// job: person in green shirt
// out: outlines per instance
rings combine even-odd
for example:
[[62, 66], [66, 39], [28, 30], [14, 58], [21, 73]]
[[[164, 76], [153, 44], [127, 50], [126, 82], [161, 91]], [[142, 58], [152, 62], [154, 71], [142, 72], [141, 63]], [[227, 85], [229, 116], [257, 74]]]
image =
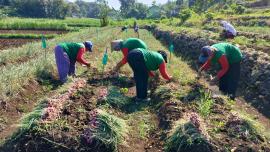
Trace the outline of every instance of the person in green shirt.
[[88, 67], [90, 67], [90, 63], [85, 61], [85, 60], [83, 57], [84, 53], [87, 51], [92, 52], [92, 49], [93, 45], [91, 41], [87, 41], [83, 43], [62, 43], [58, 44], [55, 48], [55, 56], [58, 72], [60, 81], [64, 84], [67, 80], [67, 76], [70, 75], [75, 75], [75, 64], [77, 61], [82, 64]]
[[111, 42], [111, 47], [112, 51], [119, 51], [121, 50], [124, 56], [120, 62], [118, 62], [118, 63], [114, 69], [115, 72], [118, 72], [122, 66], [124, 66], [127, 62], [127, 56], [130, 51], [137, 48], [142, 48], [146, 49], [148, 48], [144, 41], [140, 40], [142, 39], [134, 38], [128, 38], [128, 39], [124, 41], [122, 40], [115, 40]]
[[230, 98], [234, 100], [240, 77], [240, 64], [242, 60], [242, 54], [239, 48], [231, 44], [227, 43], [218, 43], [211, 46], [206, 46], [202, 48], [202, 52], [199, 58], [199, 62], [204, 63], [203, 65], [199, 70], [199, 72], [206, 70], [210, 68], [211, 64], [218, 64], [221, 66], [221, 70], [218, 72], [217, 76], [212, 79], [211, 82], [214, 83], [219, 80], [219, 89], [226, 94], [229, 95]]
[[138, 101], [142, 101], [147, 99], [147, 91], [148, 81], [149, 75], [154, 77], [153, 71], [159, 70], [163, 78], [167, 80], [171, 80], [172, 77], [168, 75], [166, 71], [167, 55], [165, 51], [160, 51], [156, 52], [141, 48], [136, 48], [138, 49], [134, 49], [128, 53], [127, 57], [127, 61], [132, 69], [134, 73], [134, 77], [136, 84], [136, 90], [137, 96], [136, 100]]

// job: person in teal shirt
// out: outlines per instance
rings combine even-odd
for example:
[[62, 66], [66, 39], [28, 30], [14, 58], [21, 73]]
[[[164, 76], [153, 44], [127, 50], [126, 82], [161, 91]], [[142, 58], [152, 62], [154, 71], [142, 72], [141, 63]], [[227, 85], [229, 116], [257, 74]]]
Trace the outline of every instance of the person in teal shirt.
[[145, 49], [141, 48], [136, 48], [138, 49], [134, 49], [128, 53], [127, 57], [127, 61], [132, 69], [134, 73], [134, 77], [136, 84], [136, 90], [137, 96], [136, 100], [138, 101], [142, 101], [147, 99], [147, 91], [148, 81], [149, 75], [154, 77], [153, 71], [159, 70], [163, 78], [169, 81], [172, 77], [168, 75], [166, 71], [167, 55], [165, 51], [158, 51], [158, 52]]
[[213, 83], [218, 80], [219, 80], [219, 89], [226, 94], [229, 95], [230, 98], [234, 100], [235, 98], [237, 88], [240, 77], [240, 64], [242, 60], [242, 54], [239, 48], [231, 44], [227, 43], [218, 43], [211, 46], [206, 46], [202, 48], [202, 52], [199, 58], [200, 62], [205, 64], [200, 68], [199, 72], [206, 70], [210, 68], [211, 64], [218, 64], [221, 66], [221, 70], [218, 72], [217, 76], [212, 79], [212, 83]]

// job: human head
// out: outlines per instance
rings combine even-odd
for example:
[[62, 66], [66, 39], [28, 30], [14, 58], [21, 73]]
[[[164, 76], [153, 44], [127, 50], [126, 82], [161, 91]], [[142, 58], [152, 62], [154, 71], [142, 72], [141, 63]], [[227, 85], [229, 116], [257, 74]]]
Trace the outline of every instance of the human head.
[[87, 50], [87, 51], [92, 52], [93, 44], [91, 41], [86, 41], [85, 40], [84, 45]]
[[210, 46], [205, 46], [201, 49], [201, 53], [199, 57], [199, 62], [203, 64], [204, 64], [213, 53], [213, 48]]
[[226, 26], [224, 25], [228, 24], [228, 22], [223, 20], [222, 20], [219, 22], [221, 26]]
[[161, 50], [157, 52], [160, 54], [161, 54], [165, 62], [167, 63], [167, 53], [165, 51]]
[[120, 51], [121, 49], [121, 43], [124, 41], [121, 39], [117, 40], [115, 40], [111, 42], [111, 50], [114, 51]]

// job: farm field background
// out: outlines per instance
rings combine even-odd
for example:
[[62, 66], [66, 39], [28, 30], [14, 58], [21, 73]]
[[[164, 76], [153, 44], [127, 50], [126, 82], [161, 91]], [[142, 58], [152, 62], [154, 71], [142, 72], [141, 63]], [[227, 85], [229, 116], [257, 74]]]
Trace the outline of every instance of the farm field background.
[[[182, 23], [181, 19], [177, 18], [148, 19], [140, 20], [131, 19], [119, 20], [111, 20], [107, 26], [101, 27], [100, 19], [82, 18], [67, 18], [63, 20], [49, 19], [19, 18], [6, 18], [0, 19], [0, 124], [0, 151], [6, 152], [13, 151], [94, 151], [106, 152], [117, 151], [124, 152], [128, 151], [141, 152], [165, 151], [169, 152], [182, 151], [261, 151], [266, 152], [270, 151], [270, 102], [269, 82], [270, 70], [270, 14], [269, 9], [253, 10], [245, 15], [224, 15], [224, 13], [209, 14], [205, 13], [200, 15], [192, 12], [192, 16]], [[170, 58], [168, 65], [168, 71], [175, 79], [170, 83], [156, 77], [149, 80], [149, 86], [151, 101], [147, 103], [137, 103], [133, 101], [136, 94], [132, 71], [127, 64], [118, 75], [112, 75], [111, 71], [123, 55], [119, 52], [110, 52], [110, 41], [117, 39], [125, 39], [138, 36], [132, 29], [135, 20], [140, 27], [139, 36], [153, 51], [168, 50], [170, 44], [174, 45], [175, 49]], [[236, 101], [232, 101], [220, 93], [216, 87], [209, 84], [209, 74], [197, 75], [198, 66], [196, 62], [202, 45], [227, 41], [240, 47], [245, 57], [243, 64], [241, 84]], [[86, 57], [91, 63], [90, 69], [77, 65], [77, 76], [69, 79], [65, 85], [59, 85], [53, 49], [60, 42], [82, 42], [90, 39], [94, 44], [94, 51]], [[220, 20], [227, 20], [233, 23], [238, 31], [238, 36], [232, 40], [227, 40], [220, 38], [221, 29], [218, 24]], [[107, 48], [109, 57], [108, 64], [103, 68], [102, 59]], [[47, 48], [42, 50], [41, 43], [42, 37], [46, 38]], [[121, 32], [121, 26], [129, 26], [127, 31]]]
[[42, 37], [43, 34], [45, 38], [51, 39], [49, 38], [51, 38], [57, 37], [55, 36], [60, 35], [70, 32], [74, 31], [78, 31], [83, 28], [88, 27], [99, 27], [100, 23], [98, 19], [93, 19], [83, 18], [79, 19], [73, 18], [68, 18], [64, 20], [50, 19], [37, 19], [15, 18], [3, 18], [5, 19], [1, 19], [0, 28], [0, 51], [4, 49], [7, 49], [11, 47], [18, 47], [30, 42], [35, 42], [39, 41]]

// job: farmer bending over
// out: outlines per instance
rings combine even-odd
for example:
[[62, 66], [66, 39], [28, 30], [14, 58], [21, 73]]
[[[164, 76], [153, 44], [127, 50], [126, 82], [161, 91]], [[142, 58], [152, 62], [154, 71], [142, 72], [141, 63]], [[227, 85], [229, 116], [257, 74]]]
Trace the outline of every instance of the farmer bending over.
[[121, 29], [122, 33], [123, 32], [128, 30], [128, 27], [127, 26], [123, 26]]
[[138, 33], [139, 29], [139, 26], [138, 26], [136, 21], [135, 20], [133, 27], [135, 33]]
[[59, 77], [61, 82], [64, 83], [67, 81], [67, 76], [70, 75], [75, 75], [75, 65], [76, 61], [77, 61], [82, 64], [88, 66], [86, 67], [90, 67], [90, 63], [86, 62], [83, 56], [86, 51], [92, 52], [92, 49], [93, 45], [91, 41], [87, 41], [83, 43], [62, 43], [58, 44], [55, 48], [55, 55], [56, 61]]
[[223, 30], [222, 37], [225, 37], [227, 39], [234, 39], [234, 38], [237, 34], [237, 33], [236, 29], [228, 22], [226, 21], [222, 21], [219, 23], [223, 26]]
[[242, 55], [240, 51], [240, 49], [235, 46], [228, 43], [220, 43], [210, 46], [206, 46], [202, 48], [202, 52], [199, 58], [200, 62], [205, 62], [205, 63], [199, 70], [199, 72], [206, 70], [210, 68], [211, 64], [214, 64], [219, 63], [221, 67], [221, 69], [218, 73], [216, 77], [211, 80], [211, 83], [214, 83], [219, 80], [219, 90], [226, 94], [227, 95], [233, 100], [235, 99], [235, 96], [238, 85], [238, 83], [240, 76], [240, 63], [242, 59]]
[[172, 77], [168, 75], [166, 71], [167, 55], [165, 51], [161, 51], [155, 52], [140, 48], [138, 48], [133, 50], [128, 53], [127, 60], [134, 73], [134, 77], [136, 84], [136, 90], [137, 96], [136, 101], [147, 101], [147, 93], [148, 79], [149, 75], [154, 77], [154, 73], [152, 71], [159, 69], [160, 72], [163, 78], [169, 81]]
[[147, 49], [147, 45], [142, 40], [135, 38], [128, 38], [128, 39], [124, 41], [122, 40], [116, 40], [111, 42], [111, 46], [113, 51], [119, 51], [121, 50], [124, 56], [120, 62], [118, 63], [114, 69], [115, 72], [118, 72], [122, 66], [126, 64], [127, 62], [127, 56], [130, 51], [134, 49], [139, 48]]

